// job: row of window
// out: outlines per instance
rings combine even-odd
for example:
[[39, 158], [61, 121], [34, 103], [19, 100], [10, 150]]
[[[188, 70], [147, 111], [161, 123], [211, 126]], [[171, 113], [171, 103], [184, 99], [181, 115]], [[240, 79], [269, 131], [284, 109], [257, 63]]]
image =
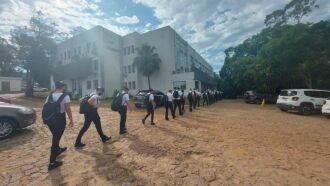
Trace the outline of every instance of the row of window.
[[124, 66], [124, 73], [127, 74], [131, 73], [135, 73], [135, 65], [127, 65], [129, 66]]
[[136, 88], [136, 82], [134, 81], [130, 81], [132, 82], [125, 82], [125, 86], [129, 89], [131, 89], [135, 90]]
[[[87, 90], [91, 90], [92, 88], [92, 81], [91, 80], [87, 80]], [[99, 83], [98, 80], [93, 80], [93, 86], [94, 84], [93, 89], [95, 89], [99, 87]]]
[[133, 45], [131, 46], [130, 46], [123, 48], [123, 54], [124, 56], [132, 54], [134, 54], [135, 50], [134, 45]]
[[61, 54], [60, 59], [61, 57], [61, 60], [71, 59], [74, 56], [78, 56], [82, 54], [82, 53], [86, 53], [87, 54], [91, 52], [96, 52], [91, 50], [96, 50], [96, 47], [95, 42], [88, 42], [85, 47], [85, 51], [81, 51], [83, 50], [81, 46], [77, 47], [76, 47], [71, 50], [70, 49]]

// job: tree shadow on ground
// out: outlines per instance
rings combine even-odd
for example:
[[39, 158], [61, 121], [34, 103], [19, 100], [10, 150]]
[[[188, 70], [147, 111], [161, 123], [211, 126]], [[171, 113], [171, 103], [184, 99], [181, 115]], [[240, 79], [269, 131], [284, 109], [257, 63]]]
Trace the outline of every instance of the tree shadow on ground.
[[87, 183], [90, 179], [94, 179], [93, 173], [97, 176], [101, 177], [113, 184], [118, 185], [123, 185], [121, 184], [130, 185], [145, 185], [140, 183], [146, 183], [145, 181], [139, 178], [136, 178], [132, 171], [128, 168], [123, 166], [118, 160], [121, 156], [122, 154], [114, 149], [112, 148], [114, 147], [109, 145], [111, 144], [103, 144], [102, 153], [93, 151], [93, 152], [85, 150], [78, 150], [76, 151], [85, 155], [94, 157], [95, 158], [95, 162], [96, 164], [92, 167], [93, 171], [94, 172], [90, 174], [89, 173], [90, 177], [83, 178]]

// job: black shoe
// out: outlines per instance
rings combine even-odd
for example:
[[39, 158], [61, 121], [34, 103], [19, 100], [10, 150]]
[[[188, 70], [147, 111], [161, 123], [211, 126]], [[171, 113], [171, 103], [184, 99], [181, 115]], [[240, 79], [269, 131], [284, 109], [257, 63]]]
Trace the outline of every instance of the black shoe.
[[55, 161], [55, 162], [49, 164], [48, 169], [48, 171], [50, 171], [54, 169], [63, 165], [63, 162], [59, 161]]
[[152, 125], [156, 125], [153, 121], [151, 124]]
[[127, 134], [127, 131], [122, 131], [118, 134], [122, 135]]
[[169, 121], [169, 118], [165, 118], [165, 120]]
[[57, 156], [59, 156], [59, 155], [67, 150], [67, 147], [62, 147], [64, 148], [60, 148], [60, 150], [58, 152]]
[[142, 119], [142, 122], [144, 126], [145, 124], [145, 119]]
[[104, 143], [110, 140], [112, 138], [110, 137], [104, 136], [102, 139], [103, 144]]
[[84, 144], [80, 142], [81, 143], [76, 143], [75, 146], [77, 148], [81, 148], [85, 146], [85, 144]]

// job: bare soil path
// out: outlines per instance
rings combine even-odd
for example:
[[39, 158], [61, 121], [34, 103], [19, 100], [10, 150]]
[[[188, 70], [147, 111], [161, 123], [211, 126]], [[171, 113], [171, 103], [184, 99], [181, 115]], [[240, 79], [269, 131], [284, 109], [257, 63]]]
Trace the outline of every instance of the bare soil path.
[[[158, 109], [156, 113], [156, 126], [146, 125], [141, 125], [141, 118], [145, 115], [144, 110], [136, 110], [128, 114], [127, 126], [130, 133], [123, 137], [118, 135], [119, 123], [119, 116], [104, 105], [100, 110], [104, 131], [113, 137], [111, 143], [101, 144], [93, 124], [82, 140], [88, 145], [83, 150], [77, 150], [72, 146], [83, 121], [83, 116], [74, 113], [76, 124], [74, 128], [66, 130], [61, 145], [69, 147], [68, 151], [59, 157], [65, 162], [62, 167], [49, 173], [47, 171], [50, 141], [50, 133], [46, 127], [41, 124], [40, 117], [35, 125], [24, 130], [9, 139], [0, 141], [0, 185], [190, 185], [326, 185], [330, 185], [330, 120], [318, 115], [306, 117], [295, 114], [281, 112], [273, 105], [268, 105], [264, 107], [246, 104], [239, 100], [225, 100], [209, 107], [199, 108], [192, 113], [186, 113], [183, 117], [179, 117], [175, 120], [164, 121], [164, 108]], [[40, 116], [41, 101], [17, 98], [15, 102], [37, 108]], [[74, 112], [78, 113], [78, 106], [74, 104]]]

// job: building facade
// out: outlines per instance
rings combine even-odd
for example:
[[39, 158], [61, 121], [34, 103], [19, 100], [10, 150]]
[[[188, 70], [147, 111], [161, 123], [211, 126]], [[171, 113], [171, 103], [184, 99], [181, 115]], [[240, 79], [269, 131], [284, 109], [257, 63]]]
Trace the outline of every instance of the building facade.
[[22, 91], [22, 78], [18, 77], [0, 77], [0, 92], [6, 92], [4, 93], [13, 92], [17, 92]]
[[148, 82], [146, 77], [139, 73], [137, 68], [133, 64], [134, 59], [137, 55], [137, 50], [142, 44], [146, 43], [157, 48], [154, 52], [158, 53], [162, 61], [160, 66], [160, 70], [150, 76], [151, 82], [151, 88], [166, 92], [168, 89], [178, 88], [187, 90], [191, 88], [201, 90], [208, 88], [214, 87], [213, 70], [211, 66], [184, 40], [169, 26], [165, 27], [142, 34], [136, 32], [123, 36], [114, 33], [100, 26], [97, 26], [66, 41], [58, 45], [58, 60], [56, 73], [54, 75], [55, 80], [64, 80], [68, 85], [68, 91], [81, 95], [85, 95], [89, 93], [99, 86], [105, 87], [105, 97], [112, 97], [116, 91], [127, 85], [131, 94], [135, 94], [140, 90], [148, 89]]

